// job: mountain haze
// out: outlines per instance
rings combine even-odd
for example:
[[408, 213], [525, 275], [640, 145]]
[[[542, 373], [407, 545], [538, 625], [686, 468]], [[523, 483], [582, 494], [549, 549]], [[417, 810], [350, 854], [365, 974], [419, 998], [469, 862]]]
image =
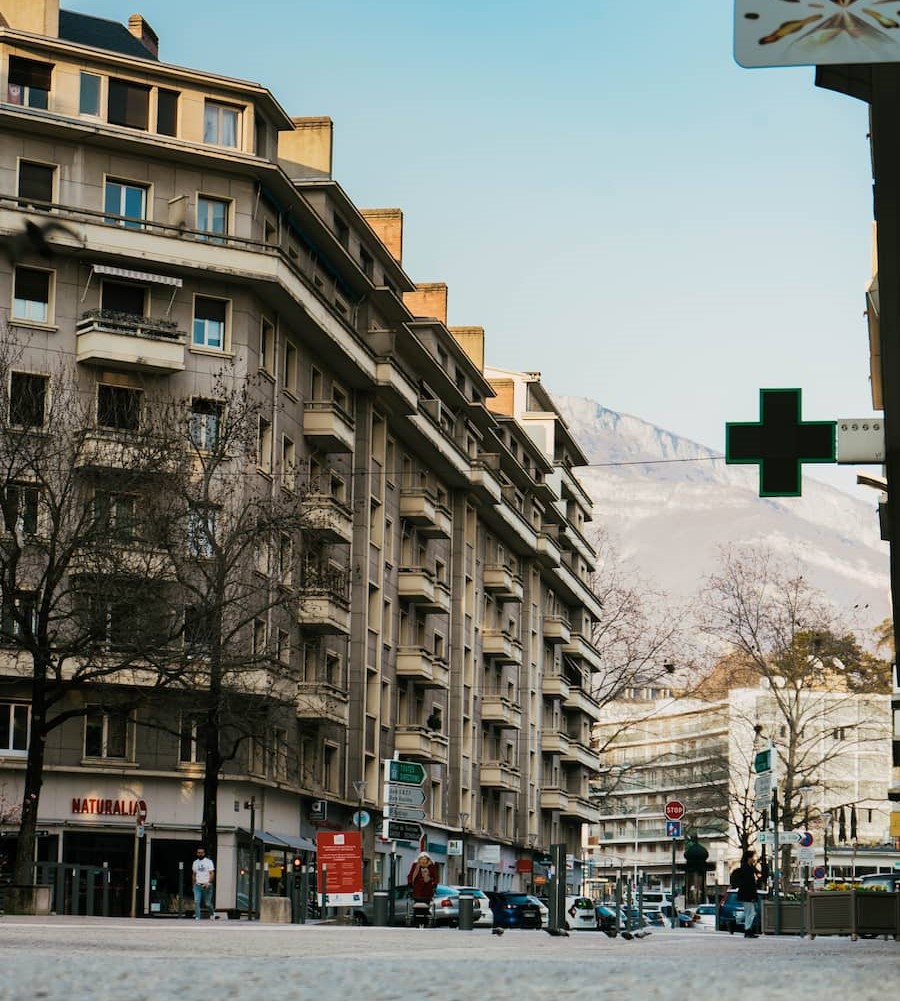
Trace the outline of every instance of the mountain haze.
[[864, 626], [873, 626], [890, 615], [888, 545], [880, 539], [875, 492], [871, 505], [805, 475], [801, 498], [759, 498], [757, 466], [726, 465], [716, 452], [632, 416], [614, 412], [589, 399], [553, 395], [555, 402], [592, 465], [576, 472], [595, 504], [593, 530], [606, 530], [619, 553], [637, 569], [640, 577], [679, 598], [692, 595], [715, 567], [720, 546], [762, 543], [786, 558], [800, 557], [813, 584], [824, 592], [839, 610]]

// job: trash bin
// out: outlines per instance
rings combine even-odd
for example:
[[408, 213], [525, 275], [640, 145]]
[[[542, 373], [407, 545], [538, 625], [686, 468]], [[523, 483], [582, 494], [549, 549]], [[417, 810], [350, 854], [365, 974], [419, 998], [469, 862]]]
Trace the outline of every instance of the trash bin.
[[386, 891], [375, 891], [373, 895], [373, 924], [376, 926], [387, 926], [388, 922], [388, 913], [389, 893]]
[[458, 926], [459, 930], [472, 930], [474, 921], [474, 897], [469, 894], [461, 894], [459, 897], [459, 913]]

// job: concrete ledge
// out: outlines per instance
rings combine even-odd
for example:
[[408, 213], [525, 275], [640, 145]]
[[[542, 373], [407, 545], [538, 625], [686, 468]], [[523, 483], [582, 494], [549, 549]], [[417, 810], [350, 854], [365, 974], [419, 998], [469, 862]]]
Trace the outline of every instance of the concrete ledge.
[[264, 896], [260, 899], [259, 916], [260, 923], [272, 923], [289, 924], [291, 920], [291, 914], [290, 899], [286, 897]]
[[3, 911], [8, 914], [32, 915], [45, 916], [51, 913], [51, 887], [47, 885], [19, 885], [11, 884], [2, 888]]

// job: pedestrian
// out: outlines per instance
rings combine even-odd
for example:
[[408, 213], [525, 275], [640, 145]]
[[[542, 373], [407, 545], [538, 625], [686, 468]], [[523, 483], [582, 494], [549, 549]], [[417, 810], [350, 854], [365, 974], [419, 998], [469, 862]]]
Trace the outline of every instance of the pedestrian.
[[413, 901], [413, 922], [415, 927], [427, 927], [431, 904], [436, 888], [438, 880], [437, 867], [427, 852], [422, 852], [410, 868], [407, 879]]
[[760, 876], [755, 863], [755, 851], [748, 849], [743, 853], [741, 865], [731, 873], [731, 886], [737, 889], [737, 900], [743, 904], [744, 912], [744, 935], [748, 938], [754, 938], [758, 937], [753, 929], [758, 905], [758, 888]]
[[206, 856], [205, 848], [201, 845], [197, 847], [195, 860], [192, 865], [192, 881], [194, 898], [195, 920], [199, 921], [201, 917], [201, 907], [205, 905], [212, 920], [216, 919], [213, 901], [215, 870], [214, 861]]

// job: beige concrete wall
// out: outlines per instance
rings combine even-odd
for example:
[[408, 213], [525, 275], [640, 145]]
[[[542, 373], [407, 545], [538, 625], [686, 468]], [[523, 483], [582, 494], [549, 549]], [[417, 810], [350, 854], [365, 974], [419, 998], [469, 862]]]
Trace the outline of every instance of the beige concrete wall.
[[58, 37], [59, 23], [59, 0], [0, 0], [0, 13], [10, 27], [51, 37]]
[[333, 122], [330, 117], [302, 117], [292, 118], [295, 127], [294, 131], [281, 132], [278, 136], [278, 161], [289, 177], [299, 178], [319, 177], [330, 178], [332, 174], [333, 136]]
[[449, 327], [451, 333], [475, 365], [483, 372], [485, 355], [485, 333], [483, 327], [468, 326], [470, 327]]
[[392, 256], [398, 263], [402, 263], [403, 221], [403, 211], [398, 208], [387, 208], [385, 209], [362, 209], [361, 213]]

